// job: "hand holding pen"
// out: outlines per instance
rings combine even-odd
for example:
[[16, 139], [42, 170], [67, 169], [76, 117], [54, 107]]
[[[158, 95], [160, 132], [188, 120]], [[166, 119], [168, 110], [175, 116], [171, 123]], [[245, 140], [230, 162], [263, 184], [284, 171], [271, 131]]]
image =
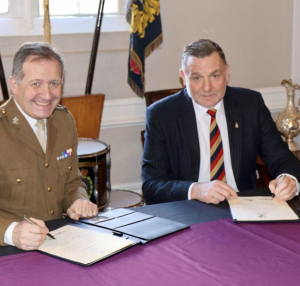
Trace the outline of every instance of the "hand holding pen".
[[[277, 185], [276, 186], [275, 190], [278, 188], [284, 179], [286, 175], [283, 175], [280, 179]], [[272, 200], [275, 196], [275, 195], [273, 192], [272, 196]]]
[[39, 248], [45, 240], [46, 236], [49, 232], [49, 230], [45, 224], [45, 222], [41, 220], [37, 219], [30, 218], [28, 222], [28, 218], [25, 219], [21, 221], [14, 226], [12, 234], [12, 241], [15, 246], [23, 250], [35, 250]]
[[297, 183], [298, 185], [296, 178], [288, 174], [284, 174], [278, 179], [272, 180], [269, 184], [269, 188], [272, 194], [272, 196], [278, 198], [278, 199], [287, 201], [293, 199], [297, 193]]
[[[25, 220], [29, 223], [35, 225], [37, 225], [35, 222], [29, 219], [24, 215], [24, 220]], [[50, 232], [46, 234], [49, 238], [54, 239], [56, 238], [54, 237]]]

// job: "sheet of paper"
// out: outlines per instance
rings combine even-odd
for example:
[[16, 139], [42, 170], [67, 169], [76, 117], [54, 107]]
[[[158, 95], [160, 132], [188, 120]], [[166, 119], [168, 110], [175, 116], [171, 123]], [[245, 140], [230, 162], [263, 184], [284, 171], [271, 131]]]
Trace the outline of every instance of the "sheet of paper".
[[239, 221], [276, 221], [295, 220], [299, 220], [299, 218], [285, 201], [270, 197], [257, 196], [255, 197], [240, 197], [236, 199], [232, 199], [228, 200], [230, 207], [233, 219]]
[[68, 225], [50, 232], [56, 238], [55, 240], [47, 238], [39, 248], [39, 250], [62, 258], [83, 264], [88, 264], [110, 255], [133, 244], [134, 242], [128, 239], [117, 237], [112, 235], [106, 234], [91, 230]]

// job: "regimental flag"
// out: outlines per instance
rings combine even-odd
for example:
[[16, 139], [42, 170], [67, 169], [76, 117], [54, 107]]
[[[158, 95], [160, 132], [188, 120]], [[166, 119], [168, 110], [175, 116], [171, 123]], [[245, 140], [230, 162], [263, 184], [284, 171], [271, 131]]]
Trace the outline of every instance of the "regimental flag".
[[161, 24], [160, 13], [160, 7], [159, 0], [128, 0], [127, 9], [127, 20], [131, 26], [128, 66], [128, 83], [132, 89], [138, 96], [143, 97], [145, 89], [145, 60], [163, 41]]

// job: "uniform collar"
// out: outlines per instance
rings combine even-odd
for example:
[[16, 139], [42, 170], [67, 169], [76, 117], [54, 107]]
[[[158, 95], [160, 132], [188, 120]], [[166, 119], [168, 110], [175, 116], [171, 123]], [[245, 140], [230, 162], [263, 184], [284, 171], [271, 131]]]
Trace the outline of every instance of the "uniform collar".
[[[31, 127], [32, 128], [34, 127], [37, 121], [37, 119], [31, 117], [24, 112], [17, 102], [13, 96], [13, 99], [17, 107], [22, 114], [24, 116], [28, 123]], [[46, 125], [46, 119], [43, 119], [45, 123]]]

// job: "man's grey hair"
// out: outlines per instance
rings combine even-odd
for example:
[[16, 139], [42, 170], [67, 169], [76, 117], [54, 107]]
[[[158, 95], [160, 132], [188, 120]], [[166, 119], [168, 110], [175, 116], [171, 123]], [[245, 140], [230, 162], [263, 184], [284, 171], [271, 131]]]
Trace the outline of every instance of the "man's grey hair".
[[58, 61], [61, 67], [61, 77], [62, 81], [64, 80], [65, 68], [64, 61], [62, 57], [59, 52], [55, 50], [52, 46], [46, 43], [42, 42], [27, 42], [22, 45], [16, 53], [13, 60], [12, 75], [19, 84], [24, 76], [23, 70], [22, 70], [24, 62], [30, 57], [33, 56], [35, 61], [44, 60], [52, 60], [54, 59]]
[[225, 64], [227, 64], [226, 60], [225, 55], [221, 47], [216, 43], [208, 39], [201, 39], [199, 40], [191, 43], [184, 48], [182, 56], [182, 68], [184, 68], [188, 58], [192, 56], [199, 58], [204, 58], [210, 56], [212, 53], [217, 52]]

